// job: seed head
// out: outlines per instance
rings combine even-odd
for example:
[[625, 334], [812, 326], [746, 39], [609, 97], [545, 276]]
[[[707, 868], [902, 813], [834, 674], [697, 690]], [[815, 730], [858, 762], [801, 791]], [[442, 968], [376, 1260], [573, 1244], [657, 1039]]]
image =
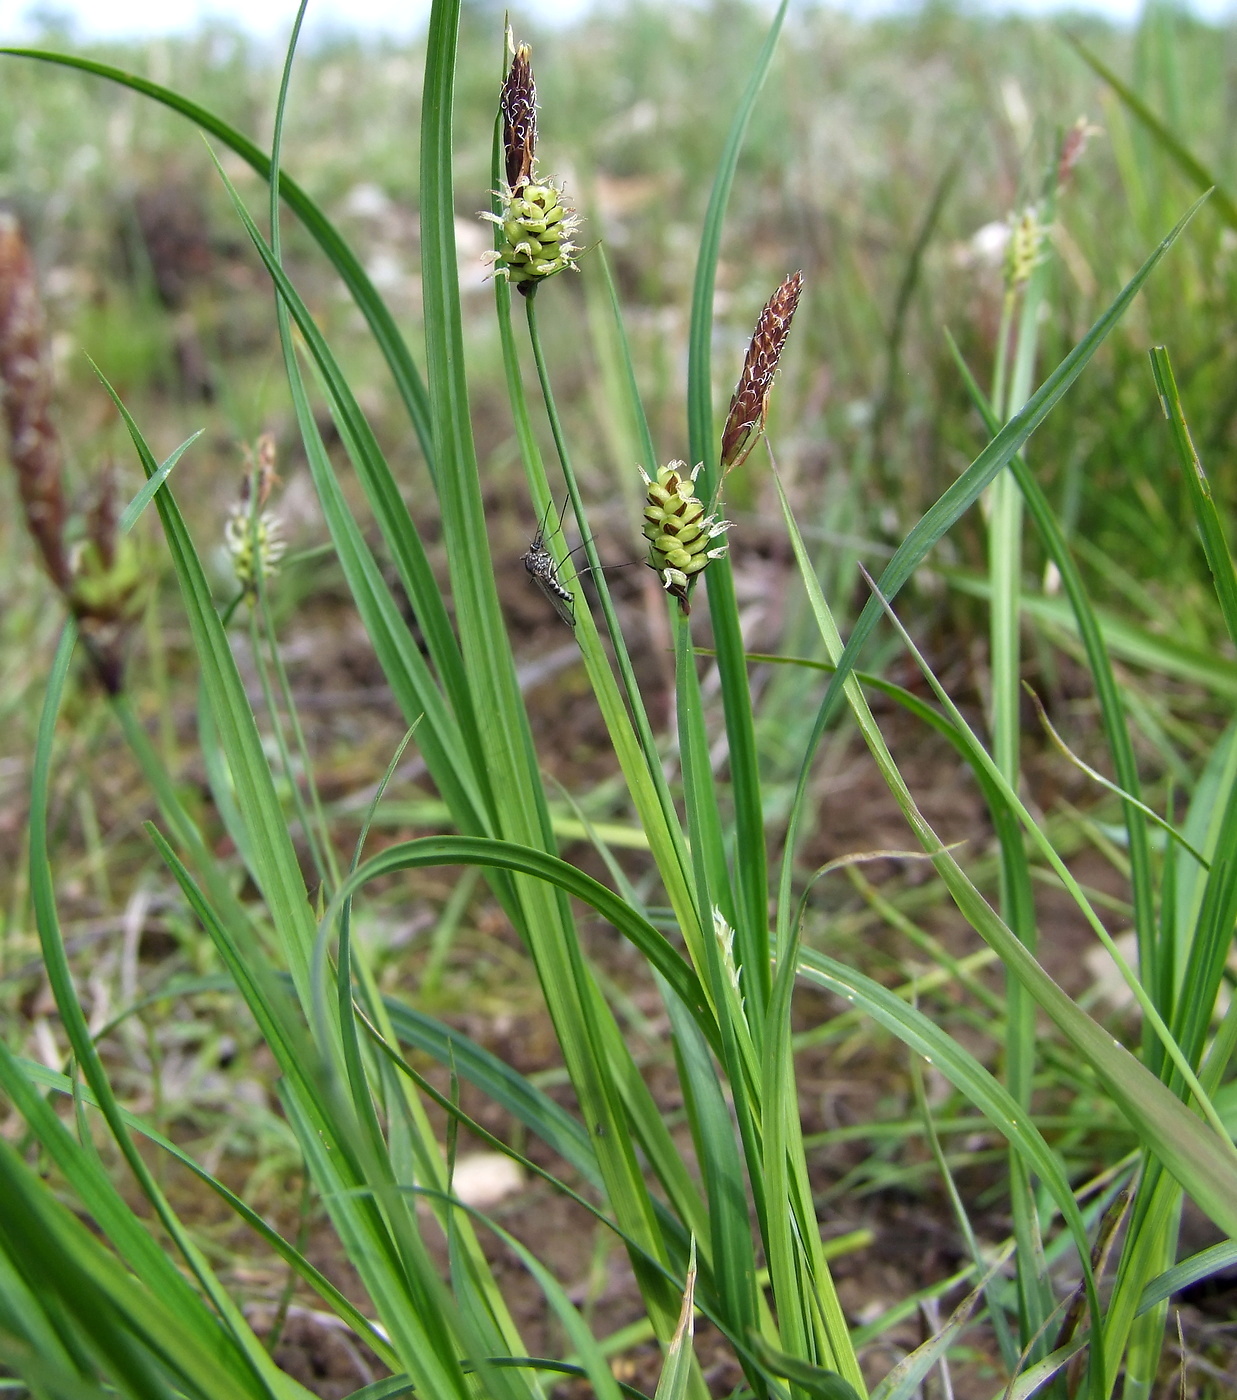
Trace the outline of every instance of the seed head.
[[503, 119], [504, 179], [495, 196], [500, 202], [499, 213], [483, 212], [480, 217], [498, 226], [503, 233], [497, 247], [483, 255], [483, 260], [493, 268], [493, 275], [505, 277], [527, 296], [533, 292], [542, 280], [566, 268], [576, 268], [575, 255], [583, 251], [570, 240], [580, 225], [574, 209], [564, 201], [562, 187], [538, 176], [536, 168], [536, 92], [531, 63], [531, 49], [526, 43], [516, 47], [508, 28], [508, 44], [514, 56], [500, 95], [500, 111]]
[[485, 212], [480, 216], [502, 228], [500, 247], [483, 255], [483, 260], [493, 267], [495, 276], [505, 276], [527, 296], [543, 280], [567, 268], [577, 269], [575, 258], [582, 250], [570, 240], [580, 225], [574, 210], [564, 202], [562, 190], [549, 180], [524, 185], [517, 195], [506, 183], [497, 194], [503, 206], [499, 214]]
[[1048, 231], [1040, 219], [1038, 211], [1034, 205], [1027, 207], [1012, 224], [1005, 257], [1005, 280], [1007, 286], [1012, 292], [1025, 285], [1042, 259]]
[[63, 537], [67, 514], [63, 490], [61, 448], [51, 417], [52, 381], [44, 356], [44, 322], [31, 254], [15, 217], [0, 213], [0, 399], [9, 434], [11, 458], [27, 523], [50, 577], [63, 592], [69, 588], [71, 571]]
[[281, 523], [278, 516], [268, 511], [251, 517], [249, 505], [242, 501], [232, 505], [225, 527], [225, 543], [232, 560], [233, 569], [247, 599], [252, 602], [256, 598], [258, 578], [267, 579], [275, 574], [286, 547], [281, 532]]
[[640, 469], [647, 487], [643, 532], [650, 544], [646, 563], [659, 574], [667, 591], [677, 598], [684, 614], [690, 613], [689, 584], [712, 560], [722, 557], [728, 548], [725, 544], [711, 548], [710, 543], [731, 528], [731, 523], [706, 515], [704, 503], [692, 492], [701, 463], [688, 474], [684, 461], [673, 461], [658, 469], [655, 481]]
[[769, 397], [777, 368], [801, 294], [803, 282], [802, 273], [797, 272], [786, 277], [762, 310], [747, 352], [741, 376], [731, 402], [721, 446], [721, 465], [726, 471], [741, 464], [750, 453], [763, 431], [768, 411]]
[[282, 522], [275, 512], [263, 509], [278, 478], [275, 472], [275, 441], [272, 434], [265, 433], [257, 440], [256, 449], [245, 448], [245, 455], [251, 469], [242, 479], [240, 498], [230, 508], [224, 531], [225, 546], [231, 558], [234, 572], [248, 602], [252, 604], [256, 600], [259, 580], [274, 576], [287, 545], [282, 536]]

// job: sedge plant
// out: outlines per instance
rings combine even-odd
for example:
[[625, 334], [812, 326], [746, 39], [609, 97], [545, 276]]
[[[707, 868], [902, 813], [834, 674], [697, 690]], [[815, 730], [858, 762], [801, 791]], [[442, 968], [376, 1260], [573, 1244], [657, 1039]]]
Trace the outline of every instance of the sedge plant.
[[[59, 549], [52, 474], [24, 482], [30, 522], [71, 611], [47, 686], [32, 775], [30, 879], [39, 937], [71, 1055], [60, 1073], [0, 1047], [0, 1083], [25, 1132], [0, 1146], [0, 1359], [35, 1396], [299, 1397], [305, 1390], [280, 1370], [151, 1171], [143, 1141], [193, 1171], [391, 1371], [354, 1395], [530, 1399], [569, 1375], [610, 1400], [631, 1392], [565, 1287], [523, 1243], [453, 1191], [456, 1131], [463, 1126], [562, 1192], [624, 1248], [661, 1361], [658, 1397], [706, 1397], [710, 1387], [691, 1347], [697, 1315], [726, 1339], [753, 1397], [902, 1400], [986, 1312], [1008, 1372], [994, 1392], [1140, 1396], [1151, 1388], [1173, 1289], [1233, 1262], [1233, 1243], [1178, 1264], [1174, 1222], [1186, 1194], [1229, 1236], [1237, 1234], [1237, 1153], [1217, 1094], [1229, 1078], [1237, 1012], [1213, 1020], [1235, 909], [1236, 767], [1219, 761], [1183, 833], [1144, 802], [1106, 642], [1054, 513], [1022, 453], [1194, 217], [1188, 209], [1067, 356], [1035, 387], [1034, 268], [1011, 308], [1018, 348], [990, 397], [969, 380], [991, 438], [894, 551], [844, 641], [763, 438], [774, 377], [806, 286], [792, 273], [766, 303], [720, 431], [711, 358], [715, 280], [740, 154], [786, 12], [778, 9], [721, 147], [693, 284], [686, 426], [675, 444], [653, 441], [601, 248], [583, 248], [564, 187], [540, 171], [531, 51], [510, 44], [497, 79], [489, 265], [512, 414], [534, 520], [551, 520], [562, 479], [586, 566], [543, 524], [528, 569], [562, 605], [657, 882], [656, 910], [598, 839], [609, 884], [563, 859], [499, 599], [471, 415], [456, 246], [453, 138], [460, 0], [435, 0], [427, 40], [419, 164], [425, 376], [359, 260], [311, 197], [283, 171], [281, 136], [296, 43], [289, 47], [270, 154], [204, 108], [150, 81], [84, 58], [25, 52], [123, 85], [187, 117], [269, 182], [269, 233], [228, 185], [241, 224], [270, 279], [293, 412], [339, 568], [449, 822], [442, 834], [398, 842], [367, 858], [364, 835], [388, 785], [381, 782], [351, 856], [341, 857], [314, 786], [280, 783], [308, 759], [296, 721], [265, 745], [195, 542], [176, 503], [177, 472], [193, 469], [189, 442], [160, 465], [124, 402], [112, 393], [148, 482], [115, 529], [123, 537], [144, 508], [157, 511], [197, 658], [203, 767], [248, 885], [233, 880], [133, 712], [119, 665], [104, 673], [114, 718], [143, 771], [159, 814], [147, 830], [169, 882], [212, 944], [278, 1068], [279, 1105], [365, 1299], [358, 1305], [207, 1168], [120, 1103], [80, 1000], [59, 926], [49, 804], [60, 701], [90, 612]], [[1008, 1146], [1015, 1232], [1007, 1248], [985, 1252], [938, 1150], [970, 1256], [955, 1310], [926, 1343], [874, 1382], [859, 1364], [864, 1331], [844, 1313], [829, 1264], [799, 1111], [792, 1012], [803, 983], [827, 990], [934, 1065]], [[1124, 969], [1143, 1016], [1142, 1043], [1130, 1051], [1051, 980], [1035, 956], [1032, 862], [1062, 884], [1102, 941], [1112, 942], [1092, 903], [1022, 800], [1015, 737], [1023, 511], [1061, 576], [1099, 697], [1128, 844], [1141, 963]], [[799, 865], [820, 741], [846, 709], [946, 891], [1007, 973], [1005, 1081], [914, 1005], [917, 987], [890, 989], [804, 942], [811, 885]], [[575, 1102], [571, 1110], [416, 1003], [383, 996], [352, 921], [371, 884], [449, 865], [480, 872], [535, 970]], [[676, 685], [672, 734], [656, 732], [600, 558], [542, 340], [542, 318], [571, 315], [561, 284], [579, 271], [605, 285], [626, 399], [642, 448], [639, 530], [666, 606]], [[766, 816], [753, 694], [732, 568], [743, 534], [723, 518], [727, 473], [769, 470], [827, 664], [811, 669], [813, 721], [785, 826]], [[993, 549], [993, 742], [974, 733], [897, 619], [897, 596], [949, 529], [990, 490]], [[424, 457], [448, 564], [445, 580], [431, 569], [421, 502], [413, 511], [350, 382], [282, 261], [281, 220], [291, 211], [339, 274], [372, 332]], [[921, 813], [871, 710], [874, 689], [947, 738], [976, 776], [1000, 836], [1001, 893], [995, 908]], [[1034, 1120], [1030, 1095], [1041, 1014], [1126, 1122], [1138, 1151], [1081, 1187]], [[646, 1084], [582, 939], [579, 907], [610, 925], [639, 955], [664, 1004], [691, 1153]], [[260, 470], [228, 533], [272, 717], [293, 707], [269, 621], [274, 559]], [[1154, 366], [1227, 626], [1237, 637], [1237, 576], [1163, 351]], [[514, 1251], [562, 1331], [563, 1355], [531, 1356], [482, 1241]], [[933, 702], [856, 669], [879, 625], [923, 667]], [[461, 1108], [458, 1081], [471, 1084], [548, 1147], [554, 1166], [539, 1166]], [[321, 406], [328, 412], [404, 595], [398, 599], [324, 440]], [[721, 700], [720, 718], [707, 705], [697, 636], [706, 598]], [[104, 1168], [94, 1134], [108, 1134], [132, 1179], [123, 1191]], [[412, 1049], [441, 1061], [454, 1087], [434, 1087]], [[308, 880], [291, 835], [295, 825], [312, 853]], [[1061, 1290], [1062, 1257], [1081, 1282]], [[22, 420], [9, 382], [9, 427]]]

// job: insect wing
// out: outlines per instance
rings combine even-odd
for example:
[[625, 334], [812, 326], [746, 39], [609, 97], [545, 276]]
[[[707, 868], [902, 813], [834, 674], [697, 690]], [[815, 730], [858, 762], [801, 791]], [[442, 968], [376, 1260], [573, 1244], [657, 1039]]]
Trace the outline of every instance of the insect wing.
[[554, 581], [539, 577], [535, 580], [543, 593], [549, 598], [561, 620], [574, 630], [575, 626], [574, 601], [569, 593]]

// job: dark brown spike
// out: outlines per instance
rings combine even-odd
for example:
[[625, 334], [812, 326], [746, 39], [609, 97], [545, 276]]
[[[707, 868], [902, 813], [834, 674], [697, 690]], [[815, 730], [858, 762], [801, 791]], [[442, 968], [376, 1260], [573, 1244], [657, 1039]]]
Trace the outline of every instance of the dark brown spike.
[[1079, 118], [1066, 134], [1060, 147], [1057, 172], [1057, 182], [1058, 190], [1063, 190], [1069, 183], [1074, 170], [1084, 153], [1091, 137], [1097, 133], [1100, 129], [1091, 125], [1084, 116]]
[[738, 385], [732, 398], [721, 446], [721, 466], [728, 470], [744, 461], [763, 431], [771, 388], [792, 320], [798, 305], [803, 285], [802, 272], [796, 272], [785, 279], [762, 310], [749, 346]]
[[50, 576], [61, 590], [68, 592], [72, 575], [64, 542], [66, 508], [63, 493], [61, 447], [51, 417], [52, 381], [44, 356], [44, 324], [33, 261], [17, 220], [10, 214], [0, 214], [0, 399], [9, 434], [11, 458], [27, 523]]
[[510, 69], [500, 95], [500, 106], [504, 127], [503, 134], [506, 184], [517, 195], [532, 178], [536, 151], [536, 90], [531, 61], [531, 48], [526, 44], [520, 44], [515, 50]]
[[275, 487], [282, 484], [282, 480], [277, 473], [277, 444], [275, 435], [268, 431], [261, 434], [256, 441], [251, 454], [247, 448], [247, 456], [251, 455], [257, 483], [257, 501], [259, 511], [264, 510]]

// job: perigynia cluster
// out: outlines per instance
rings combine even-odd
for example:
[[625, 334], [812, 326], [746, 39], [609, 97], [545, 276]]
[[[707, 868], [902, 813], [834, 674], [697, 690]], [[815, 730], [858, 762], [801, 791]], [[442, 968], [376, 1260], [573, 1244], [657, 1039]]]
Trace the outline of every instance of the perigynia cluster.
[[724, 556], [726, 544], [711, 547], [713, 542], [731, 528], [731, 523], [706, 514], [706, 506], [693, 492], [694, 482], [703, 465], [699, 463], [689, 474], [683, 461], [673, 461], [657, 469], [656, 480], [640, 469], [647, 487], [643, 532], [651, 544], [646, 562], [661, 576], [665, 589], [679, 600], [684, 613], [690, 612], [688, 596], [689, 583], [712, 560]]

